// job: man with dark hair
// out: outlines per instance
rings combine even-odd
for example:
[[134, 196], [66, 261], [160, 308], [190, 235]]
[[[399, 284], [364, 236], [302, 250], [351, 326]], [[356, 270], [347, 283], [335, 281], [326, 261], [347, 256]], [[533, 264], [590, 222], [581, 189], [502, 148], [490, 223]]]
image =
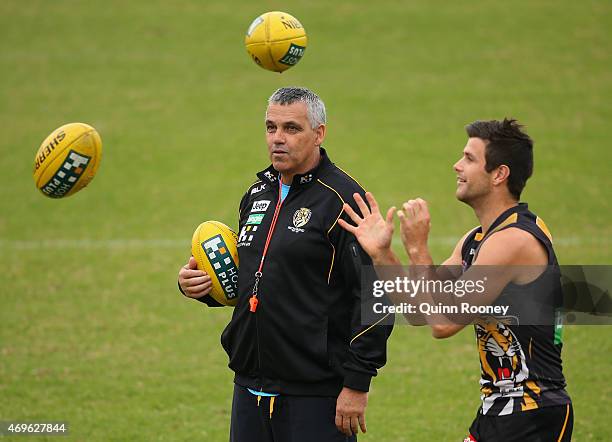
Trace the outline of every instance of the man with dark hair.
[[533, 142], [527, 134], [521, 131], [521, 126], [514, 120], [505, 119], [501, 121], [477, 121], [465, 127], [469, 138], [476, 138], [487, 141], [485, 152], [485, 171], [490, 172], [502, 165], [507, 165], [512, 172], [507, 180], [507, 188], [512, 195], [518, 202], [522, 191], [533, 172]]
[[[559, 269], [550, 233], [542, 220], [527, 209], [527, 204], [518, 201], [533, 167], [533, 142], [514, 119], [499, 121], [478, 121], [467, 126], [468, 139], [461, 158], [453, 165], [457, 176], [456, 198], [472, 207], [481, 225], [466, 233], [456, 246], [452, 254], [443, 264], [447, 266], [461, 266], [455, 281], [472, 282], [479, 268], [503, 267], [488, 284], [483, 299], [490, 303], [504, 299], [520, 305], [534, 301], [550, 308], [544, 317], [554, 317], [555, 307], [560, 305]], [[457, 333], [469, 322], [474, 322], [481, 365], [481, 406], [465, 441], [570, 441], [572, 432], [573, 413], [570, 399], [566, 391], [561, 361], [561, 327], [552, 320], [547, 323], [531, 322], [523, 316], [483, 316], [472, 318], [467, 322], [448, 321], [445, 315], [424, 313], [418, 319], [431, 326], [433, 337], [447, 338]], [[389, 209], [384, 220], [372, 194], [366, 192], [369, 208], [360, 195], [354, 195], [361, 215], [345, 204], [345, 209], [356, 226], [340, 219], [339, 224], [354, 235], [371, 258], [379, 273], [384, 273], [388, 265], [399, 265], [400, 261], [391, 250], [394, 207]], [[427, 203], [419, 198], [405, 203], [399, 213], [402, 240], [411, 264], [411, 274], [434, 279], [448, 279], [449, 268], [435, 269], [427, 245], [430, 226], [430, 217]], [[409, 322], [415, 318], [406, 314]]]
[[[361, 297], [362, 265], [371, 262], [352, 235], [336, 225], [343, 214], [344, 203], [355, 193], [363, 195], [364, 191], [356, 181], [332, 163], [322, 146], [326, 133], [325, 106], [319, 97], [307, 88], [280, 88], [269, 99], [265, 121], [267, 144], [271, 165], [257, 174], [259, 179], [248, 188], [240, 204], [238, 249], [240, 266], [238, 285], [239, 299], [230, 322], [221, 336], [222, 345], [230, 357], [229, 366], [235, 373], [230, 435], [230, 442], [354, 442], [359, 429], [366, 432], [365, 411], [371, 379], [386, 361], [386, 341], [393, 329], [390, 325], [368, 327], [361, 324]], [[179, 272], [179, 287], [184, 294], [212, 306], [219, 306], [208, 294], [211, 289], [211, 277], [197, 269], [193, 256]]]

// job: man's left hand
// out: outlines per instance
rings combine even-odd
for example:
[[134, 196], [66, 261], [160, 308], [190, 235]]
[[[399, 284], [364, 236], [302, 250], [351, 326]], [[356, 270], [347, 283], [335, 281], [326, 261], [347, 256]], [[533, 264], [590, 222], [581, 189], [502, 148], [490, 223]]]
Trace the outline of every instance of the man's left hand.
[[407, 253], [413, 262], [415, 263], [413, 258], [427, 252], [428, 248], [427, 243], [431, 224], [428, 206], [426, 201], [420, 198], [403, 203], [402, 210], [398, 211], [398, 216], [400, 220], [400, 226], [401, 238]]
[[357, 435], [360, 427], [363, 433], [366, 433], [365, 412], [368, 399], [368, 393], [344, 387], [337, 399], [335, 421], [337, 429], [348, 436]]

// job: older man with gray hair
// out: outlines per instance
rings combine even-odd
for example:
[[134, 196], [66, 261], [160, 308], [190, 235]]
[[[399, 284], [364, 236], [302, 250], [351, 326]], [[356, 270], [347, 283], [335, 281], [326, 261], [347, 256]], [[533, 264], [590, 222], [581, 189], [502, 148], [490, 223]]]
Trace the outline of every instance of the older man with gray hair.
[[[353, 201], [353, 193], [366, 193], [353, 178], [332, 163], [322, 145], [326, 134], [326, 113], [324, 104], [316, 94], [306, 88], [289, 87], [279, 89], [269, 98], [265, 121], [267, 146], [271, 165], [257, 174], [258, 180], [247, 189], [240, 204], [238, 251], [240, 266], [238, 285], [239, 299], [231, 320], [221, 336], [222, 344], [229, 356], [229, 366], [235, 373], [230, 435], [230, 442], [310, 442], [355, 441], [359, 430], [366, 432], [365, 411], [370, 380], [386, 362], [386, 342], [393, 327], [388, 325], [366, 326], [361, 322], [362, 278], [375, 278], [374, 274], [362, 275], [363, 265], [372, 263], [353, 236], [338, 225], [338, 218], [344, 218], [343, 203]], [[192, 257], [179, 273], [179, 285], [183, 294], [212, 306], [218, 305], [208, 294], [211, 289], [210, 277], [197, 269]]]

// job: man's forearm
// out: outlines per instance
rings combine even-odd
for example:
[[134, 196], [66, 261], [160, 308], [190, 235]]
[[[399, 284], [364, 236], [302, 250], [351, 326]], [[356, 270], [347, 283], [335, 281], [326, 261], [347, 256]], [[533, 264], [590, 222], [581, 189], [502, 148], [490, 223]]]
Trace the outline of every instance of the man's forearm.
[[[375, 255], [371, 256], [377, 276], [381, 281], [390, 281], [394, 280], [398, 277], [411, 277], [406, 274], [401, 262], [395, 253], [390, 248], [382, 250]], [[418, 312], [403, 315], [413, 325], [423, 325], [427, 324], [426, 318]], [[406, 293], [388, 292], [386, 295], [393, 305], [400, 305], [406, 301]]]
[[407, 253], [411, 264], [421, 266], [432, 266], [434, 263], [428, 248], [427, 244], [423, 244], [425, 245], [417, 246], [405, 247]]
[[[417, 280], [421, 279], [426, 281], [440, 279], [434, 266], [433, 260], [426, 244], [418, 246], [406, 247], [405, 249], [409, 256], [411, 266], [407, 275], [398, 258], [391, 249], [386, 249], [375, 255], [372, 258], [378, 278], [382, 280], [392, 280], [399, 276], [407, 277], [413, 280]], [[447, 322], [446, 317], [440, 314], [434, 314], [424, 315], [417, 310], [411, 313], [405, 313], [404, 316], [412, 325], [429, 325], [434, 329], [439, 325]], [[426, 292], [419, 292], [414, 294], [412, 299], [417, 301], [416, 305], [425, 304], [434, 305], [434, 300], [431, 294]], [[387, 294], [388, 299], [395, 305], [400, 305], [406, 301], [406, 294], [392, 292]]]
[[371, 257], [373, 262], [374, 266], [400, 266], [401, 264], [399, 259], [390, 248], [383, 250]]

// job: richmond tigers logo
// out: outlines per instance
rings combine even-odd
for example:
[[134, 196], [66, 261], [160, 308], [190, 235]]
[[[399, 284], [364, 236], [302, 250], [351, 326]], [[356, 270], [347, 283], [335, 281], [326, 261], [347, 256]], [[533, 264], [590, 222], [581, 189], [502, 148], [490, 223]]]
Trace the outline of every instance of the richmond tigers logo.
[[483, 379], [488, 379], [495, 387], [505, 387], [522, 382], [528, 375], [528, 370], [526, 364], [525, 357], [520, 344], [518, 340], [510, 328], [507, 324], [494, 318], [489, 318], [479, 322], [475, 325], [476, 329], [481, 366], [483, 373]]
[[298, 228], [302, 227], [307, 224], [311, 217], [312, 213], [310, 209], [306, 208], [301, 208], [295, 212], [293, 218], [293, 222], [295, 227]]
[[531, 407], [538, 407], [525, 389], [525, 382], [529, 375], [529, 371], [524, 352], [518, 339], [509, 326], [513, 318], [499, 318], [489, 317], [482, 318], [475, 324], [481, 367], [481, 385], [482, 413], [487, 414], [494, 404], [498, 403], [493, 414], [504, 415], [512, 413], [520, 403], [524, 409], [526, 402]]

